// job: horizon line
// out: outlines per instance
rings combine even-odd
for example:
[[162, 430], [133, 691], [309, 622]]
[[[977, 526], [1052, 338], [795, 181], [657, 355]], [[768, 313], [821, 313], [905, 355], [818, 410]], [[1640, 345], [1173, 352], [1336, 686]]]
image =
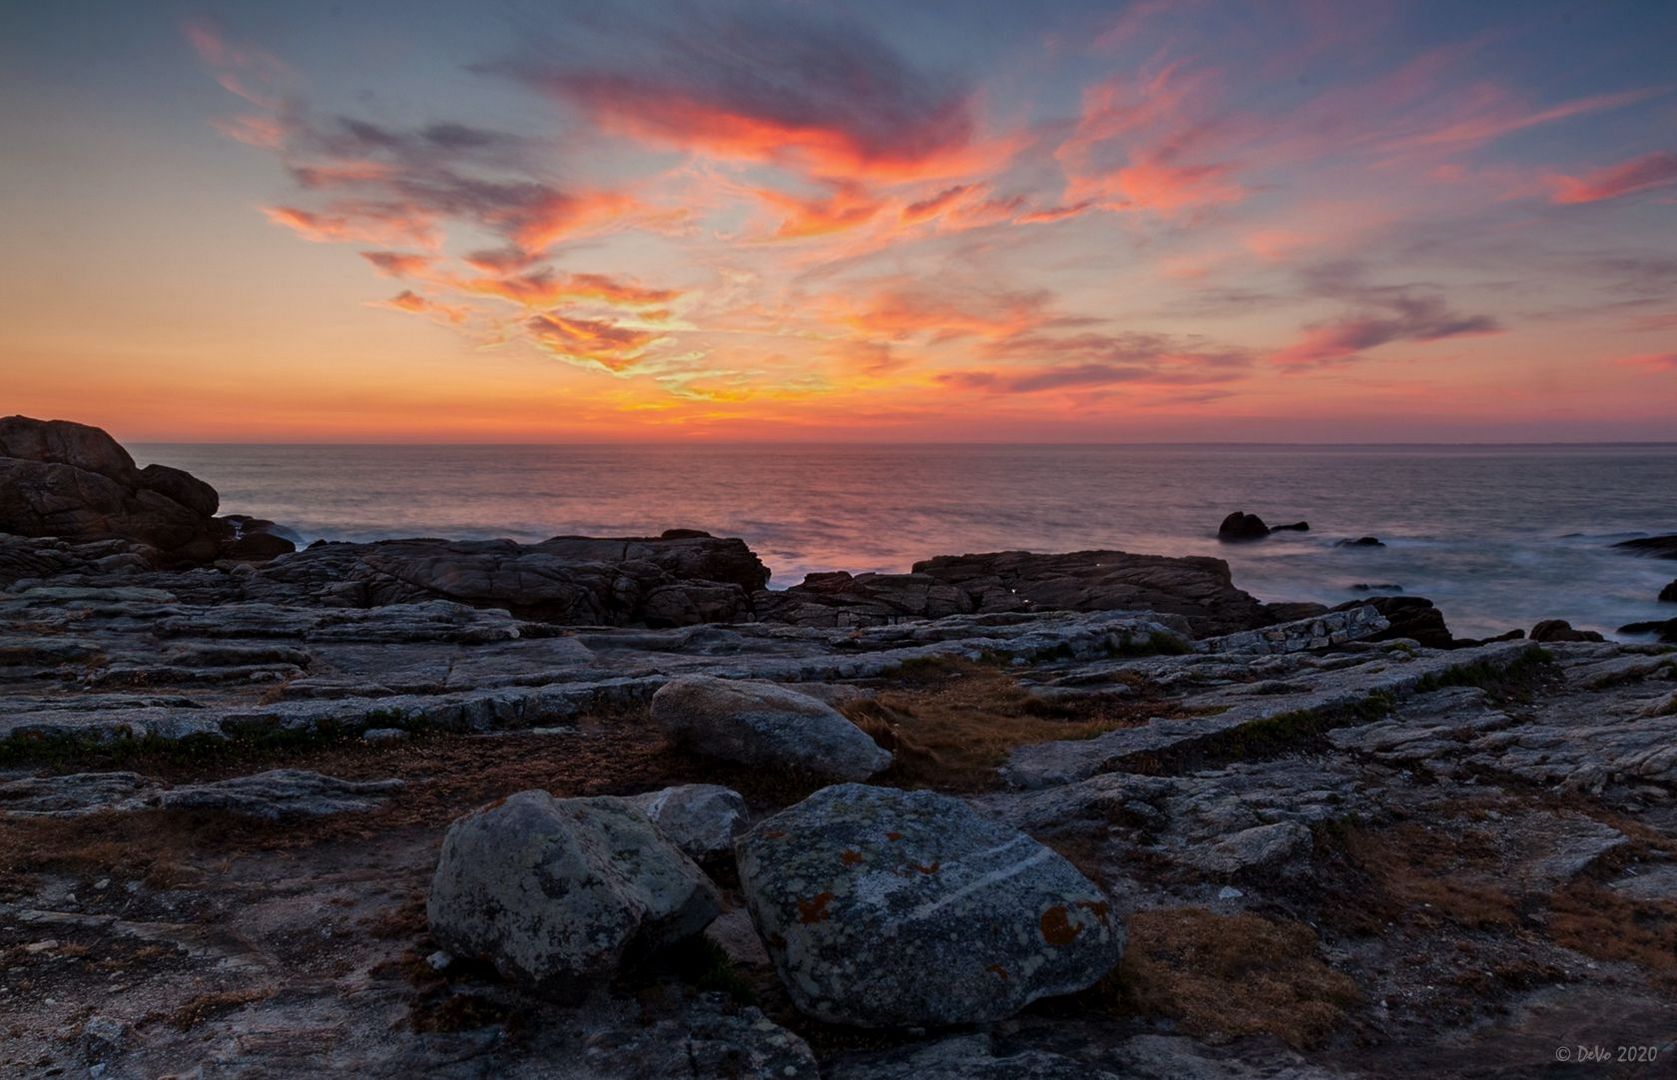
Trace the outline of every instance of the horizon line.
[[1404, 440], [1376, 441], [1155, 440], [1151, 441], [841, 440], [626, 440], [497, 442], [390, 440], [385, 441], [225, 440], [188, 439], [122, 439], [123, 446], [226, 446], [338, 448], [406, 447], [425, 448], [453, 447], [466, 448], [767, 446], [988, 447], [1209, 447], [1330, 448], [1475, 447], [1504, 448], [1550, 447], [1608, 447], [1677, 448], [1677, 440], [1431, 441]]

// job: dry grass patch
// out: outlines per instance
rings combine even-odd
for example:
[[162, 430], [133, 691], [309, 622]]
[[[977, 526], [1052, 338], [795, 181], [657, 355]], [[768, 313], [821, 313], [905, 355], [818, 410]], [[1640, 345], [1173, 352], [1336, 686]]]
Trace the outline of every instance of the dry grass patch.
[[1116, 697], [1083, 700], [1067, 704], [1045, 701], [1024, 690], [1010, 673], [978, 663], [955, 660], [905, 669], [891, 685], [878, 690], [874, 699], [842, 705], [840, 710], [896, 757], [895, 763], [881, 779], [894, 785], [960, 791], [980, 790], [997, 786], [996, 770], [1018, 746], [1058, 740], [1091, 738], [1109, 730], [1142, 722], [1158, 712], [1158, 707]]
[[1600, 960], [1632, 963], [1652, 973], [1656, 983], [1667, 991], [1677, 990], [1677, 903], [1630, 898], [1594, 882], [1579, 881], [1555, 893], [1548, 921], [1549, 935], [1555, 943]]
[[1454, 831], [1409, 823], [1383, 829], [1343, 826], [1318, 835], [1319, 846], [1337, 853], [1355, 879], [1335, 901], [1323, 906], [1324, 915], [1343, 929], [1365, 933], [1381, 933], [1388, 922], [1401, 921], [1424, 929], [1450, 925], [1473, 930], [1516, 929], [1520, 923], [1516, 900], [1497, 877], [1501, 861], [1490, 833], [1470, 828]]
[[1297, 1049], [1321, 1045], [1346, 1018], [1345, 1010], [1362, 1001], [1354, 980], [1332, 969], [1321, 959], [1315, 933], [1303, 923], [1273, 921], [1248, 913], [1223, 917], [1199, 907], [1139, 911], [1128, 920], [1129, 945], [1109, 990], [1119, 1003], [1146, 1014], [1170, 1017], [1186, 1032], [1199, 1037], [1273, 1034]]

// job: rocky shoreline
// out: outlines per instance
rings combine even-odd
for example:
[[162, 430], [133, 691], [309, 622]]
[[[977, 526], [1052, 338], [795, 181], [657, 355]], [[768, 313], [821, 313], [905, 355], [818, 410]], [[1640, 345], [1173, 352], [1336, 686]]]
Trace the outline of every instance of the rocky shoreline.
[[[1656, 1075], [1677, 1049], [1677, 648], [1610, 641], [1552, 620], [1506, 640], [1463, 642], [1424, 598], [1376, 595], [1341, 607], [1263, 603], [1236, 587], [1223, 560], [1102, 552], [945, 555], [898, 574], [818, 574], [782, 591], [744, 542], [681, 529], [648, 538], [290, 544], [280, 526], [217, 515], [216, 493], [187, 474], [134, 462], [96, 428], [0, 420], [0, 817], [4, 894], [0, 896], [0, 1067], [17, 1075], [743, 1077], [1327, 1077], [1603, 1075], [1556, 1064], [1559, 1045], [1644, 1047], [1621, 1075]], [[1223, 524], [1247, 542], [1273, 531], [1242, 512]], [[1671, 557], [1656, 539], [1628, 553]]]

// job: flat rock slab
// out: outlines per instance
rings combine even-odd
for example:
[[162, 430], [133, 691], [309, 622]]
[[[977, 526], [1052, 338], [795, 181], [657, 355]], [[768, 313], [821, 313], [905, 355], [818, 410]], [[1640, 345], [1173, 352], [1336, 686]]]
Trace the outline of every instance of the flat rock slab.
[[88, 773], [27, 778], [0, 784], [0, 813], [21, 817], [77, 817], [92, 813], [190, 809], [212, 810], [270, 821], [368, 811], [405, 786], [402, 780], [357, 781], [334, 778], [310, 771], [281, 769], [214, 782], [174, 786], [130, 772]]

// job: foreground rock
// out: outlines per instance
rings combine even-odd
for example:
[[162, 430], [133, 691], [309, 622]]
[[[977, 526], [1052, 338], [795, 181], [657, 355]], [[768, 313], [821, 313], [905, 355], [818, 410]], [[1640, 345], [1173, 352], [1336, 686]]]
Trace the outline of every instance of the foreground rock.
[[822, 1021], [871, 1027], [924, 1026], [991, 1022], [1011, 1015], [1035, 999], [1084, 989], [1106, 974], [1119, 960], [1125, 936], [1102, 891], [1056, 853], [1021, 833], [983, 818], [965, 803], [947, 796], [850, 784], [828, 788], [753, 828], [737, 845], [742, 891], [781, 978], [800, 1010]]
[[250, 536], [263, 535], [263, 540], [246, 539], [244, 521], [215, 518], [220, 499], [213, 487], [183, 471], [158, 464], [138, 468], [125, 449], [101, 429], [64, 421], [43, 421], [21, 416], [0, 418], [0, 532], [29, 537], [57, 537], [69, 545], [124, 541], [139, 546], [109, 553], [134, 555], [142, 565], [157, 561], [206, 562], [216, 558], [264, 558], [293, 549], [289, 542], [253, 528]]
[[772, 683], [692, 675], [672, 680], [652, 697], [652, 720], [678, 744], [703, 755], [744, 764], [790, 768], [839, 779], [864, 780], [889, 766], [892, 756], [839, 712], [823, 702]]
[[449, 827], [427, 901], [427, 915], [434, 938], [453, 954], [489, 960], [505, 977], [533, 987], [569, 995], [586, 991], [591, 981], [614, 973], [622, 964], [701, 932], [721, 909], [716, 891], [696, 865], [661, 836], [646, 817], [620, 800], [607, 798], [555, 800], [545, 792], [527, 790], [465, 816]]

